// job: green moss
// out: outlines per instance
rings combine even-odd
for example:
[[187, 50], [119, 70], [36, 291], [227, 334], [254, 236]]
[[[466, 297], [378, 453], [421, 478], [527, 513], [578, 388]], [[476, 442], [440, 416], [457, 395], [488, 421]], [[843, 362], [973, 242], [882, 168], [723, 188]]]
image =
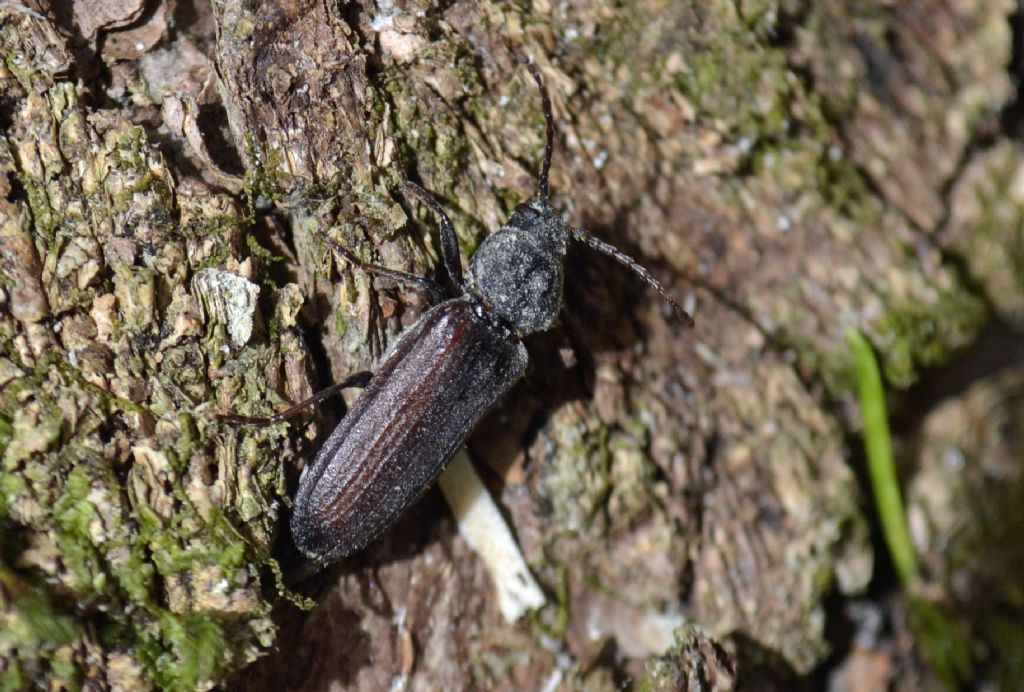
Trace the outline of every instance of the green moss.
[[971, 646], [964, 633], [963, 628], [937, 606], [921, 598], [911, 598], [909, 605], [909, 623], [917, 644], [921, 649], [926, 659], [949, 689], [961, 689], [973, 676], [973, 667], [970, 650]]
[[242, 16], [235, 24], [233, 28], [233, 34], [236, 39], [240, 40], [244, 40], [250, 37], [255, 32], [256, 27], [252, 20]]
[[[56, 267], [71, 243], [99, 268], [86, 287], [48, 270], [43, 276], [51, 310], [63, 319], [88, 315], [98, 291], [116, 293], [115, 333], [102, 344], [110, 372], [84, 373], [56, 339], [39, 356], [22, 359], [25, 326], [0, 318], [2, 355], [28, 373], [0, 389], [0, 619], [0, 688], [79, 688], [93, 656], [118, 655], [137, 678], [116, 681], [119, 665], [97, 671], [109, 685], [130, 689], [152, 684], [171, 689], [193, 689], [211, 684], [270, 644], [269, 604], [262, 600], [254, 566], [267, 563], [269, 529], [275, 521], [269, 498], [251, 496], [283, 493], [283, 439], [268, 437], [257, 455], [225, 461], [225, 472], [259, 480], [236, 488], [233, 479], [205, 478], [200, 471], [216, 467], [224, 433], [196, 412], [218, 382], [207, 368], [214, 361], [225, 362], [220, 342], [168, 341], [161, 318], [168, 299], [202, 263], [219, 266], [241, 261], [233, 248], [246, 223], [230, 199], [199, 188], [175, 199], [171, 174], [141, 128], [109, 117], [94, 122], [81, 102], [80, 84], [42, 71], [33, 52], [46, 44], [45, 22], [18, 26], [18, 15], [0, 27], [6, 61], [22, 52], [21, 75], [32, 87], [27, 94], [12, 93], [13, 132], [35, 139], [13, 171], [24, 190], [37, 250], [45, 267]], [[237, 520], [236, 500], [243, 507], [263, 507], [268, 515], [243, 536], [228, 520]], [[140, 400], [130, 401], [111, 394], [113, 377], [138, 380]], [[203, 513], [192, 501], [208, 493]], [[279, 344], [258, 347], [276, 353]]]
[[657, 469], [645, 450], [648, 440], [648, 430], [642, 419], [643, 414], [639, 413], [634, 419], [636, 427], [627, 434], [611, 435], [608, 445], [609, 471], [610, 484], [608, 502], [612, 509], [613, 521], [617, 525], [630, 526], [650, 511], [652, 488], [657, 478]]
[[335, 311], [334, 316], [334, 325], [335, 331], [339, 339], [342, 339], [346, 335], [348, 327], [348, 322], [341, 311]]
[[139, 656], [157, 687], [168, 690], [193, 690], [203, 681], [214, 679], [226, 663], [223, 659], [225, 652], [230, 651], [223, 629], [211, 616], [199, 613], [179, 617], [165, 611], [158, 618], [159, 628], [156, 633], [148, 629], [135, 631], [135, 636], [139, 642], [138, 650]]
[[[692, 34], [693, 43], [686, 55], [687, 69], [675, 76], [675, 87], [697, 106], [703, 120], [717, 119], [727, 124], [735, 136], [750, 138], [756, 143], [786, 137], [791, 123], [790, 102], [796, 97], [784, 50], [769, 47], [756, 32], [750, 32], [736, 22], [731, 6], [713, 3], [702, 10], [702, 31]], [[761, 8], [750, 8], [750, 21], [756, 25], [767, 11], [769, 3], [763, 3]]]
[[967, 345], [989, 316], [985, 304], [958, 285], [941, 293], [937, 305], [911, 301], [902, 302], [894, 301], [885, 315], [871, 324], [869, 335], [877, 345], [886, 379], [892, 385], [904, 388], [916, 381], [919, 368], [937, 365], [945, 361], [954, 350]]
[[[8, 614], [0, 631], [0, 650], [18, 647], [50, 655], [50, 669], [54, 676], [76, 686], [82, 683], [78, 672], [51, 655], [57, 650], [73, 642], [80, 634], [78, 623], [72, 617], [56, 608], [48, 598], [46, 590], [33, 583], [26, 581], [17, 574], [0, 564], [0, 611]], [[0, 690], [21, 690], [30, 687], [31, 678], [16, 659], [13, 664], [0, 670]]]
[[[206, 566], [217, 568], [231, 591], [253, 589], [251, 565], [267, 562], [266, 543], [251, 546], [252, 535], [268, 540], [275, 518], [268, 501], [253, 495], [283, 493], [279, 435], [244, 460], [255, 468], [258, 481], [231, 490], [246, 515], [261, 509], [265, 515], [245, 537], [230, 527], [224, 514], [215, 508], [206, 522], [193, 505], [182, 481], [193, 458], [210, 457], [216, 429], [197, 426], [190, 408], [211, 396], [204, 352], [195, 341], [160, 349], [150, 336], [158, 303], [156, 270], [140, 267], [122, 267], [115, 280], [124, 330], [138, 347], [116, 352], [112, 375], [132, 376], [155, 384], [145, 407], [119, 398], [90, 382], [57, 350], [38, 361], [30, 375], [5, 388], [0, 398], [0, 435], [4, 443], [4, 465], [0, 475], [0, 506], [5, 527], [12, 507], [19, 507], [20, 535], [36, 537], [60, 555], [37, 599], [1, 603], [5, 622], [26, 623], [3, 631], [17, 657], [4, 659], [3, 687], [21, 687], [27, 681], [63, 681], [75, 687], [83, 664], [79, 652], [95, 635], [107, 646], [144, 662], [140, 679], [171, 689], [192, 689], [248, 659], [273, 628], [268, 619], [269, 607], [252, 594], [246, 608], [226, 618], [214, 613], [172, 613], [158, 605], [159, 584], [183, 583]], [[107, 428], [103, 422], [112, 410], [157, 421], [147, 445], [157, 445], [166, 460], [165, 477], [137, 477], [139, 463], [128, 464], [126, 487], [115, 471], [114, 444], [105, 446], [99, 438], [113, 438], [122, 450], [130, 444], [121, 427]], [[103, 610], [102, 622], [39, 610], [56, 588], [87, 609]], [[68, 646], [60, 651], [32, 644], [39, 637], [59, 638], [39, 631], [38, 621], [61, 627]], [[145, 493], [164, 493], [172, 514], [163, 518], [146, 503]], [[224, 217], [198, 222], [226, 233], [237, 231], [237, 223]], [[178, 604], [206, 597], [201, 590], [176, 594]], [[125, 140], [121, 164], [132, 160], [135, 135]], [[230, 244], [222, 237], [208, 240], [230, 257]], [[144, 191], [156, 178], [139, 175], [134, 186]], [[77, 409], [72, 416], [57, 403]], [[17, 562], [20, 544], [9, 559]], [[244, 477], [248, 467], [234, 469]], [[146, 650], [155, 654], [143, 660]]]
[[[671, 76], [674, 87], [694, 105], [699, 120], [725, 132], [731, 140], [744, 143], [745, 157], [738, 168], [742, 176], [752, 176], [752, 181], [736, 180], [747, 197], [765, 192], [779, 206], [800, 193], [800, 215], [828, 224], [830, 217], [853, 229], [874, 228], [894, 222], [885, 218], [886, 208], [852, 159], [833, 146], [835, 123], [848, 115], [855, 103], [854, 94], [846, 100], [830, 91], [830, 101], [809, 88], [790, 68], [788, 49], [770, 44], [779, 13], [801, 12], [801, 8], [766, 0], [752, 0], [738, 4], [711, 2], [695, 10], [689, 42], [679, 45], [686, 65]], [[947, 267], [936, 273], [907, 270], [907, 280], [915, 283], [904, 296], [878, 276], [876, 289], [886, 312], [864, 327], [879, 348], [887, 380], [903, 387], [915, 381], [921, 368], [941, 363], [972, 338], [987, 318], [986, 307], [958, 280], [954, 268]], [[842, 344], [822, 342], [816, 316], [807, 314], [799, 307], [806, 303], [799, 280], [790, 283], [787, 295], [769, 302], [786, 310], [771, 317], [780, 330], [771, 336], [778, 347], [796, 349], [801, 361], [838, 391], [846, 389], [849, 362]], [[913, 265], [918, 249], [909, 246], [893, 248]], [[877, 21], [864, 27], [883, 36], [887, 24]], [[807, 17], [810, 32], [821, 18], [815, 14]], [[622, 25], [616, 31], [639, 32], [643, 28]], [[738, 194], [734, 204], [741, 209], [745, 203]], [[814, 185], [821, 198], [806, 194]], [[854, 244], [843, 237], [840, 247]], [[614, 37], [601, 40], [614, 44]]]
[[879, 205], [870, 203], [870, 190], [864, 176], [848, 157], [842, 155], [838, 150], [830, 146], [824, 147], [817, 163], [814, 179], [826, 202], [833, 208], [860, 225], [874, 225], [878, 223], [881, 209]]
[[261, 267], [265, 268], [283, 262], [284, 258], [275, 254], [261, 245], [254, 235], [246, 233], [245, 240], [250, 256], [259, 261]]
[[[427, 107], [415, 92], [415, 87], [396, 75], [386, 80], [380, 89], [371, 91], [378, 113], [390, 112], [392, 124], [390, 128], [399, 160], [405, 162], [407, 168], [415, 167], [423, 181], [428, 184], [430, 193], [440, 200], [453, 220], [461, 251], [470, 255], [487, 230], [479, 227], [471, 212], [467, 214], [457, 205], [449, 204], [445, 201], [457, 199], [457, 186], [471, 157], [467, 139], [453, 117], [438, 118], [436, 113], [427, 112]], [[480, 78], [470, 57], [457, 49], [454, 59], [455, 69], [470, 95], [479, 90]], [[484, 106], [471, 96], [470, 109], [476, 111]], [[434, 225], [437, 221], [430, 215], [427, 223]], [[397, 190], [401, 181], [392, 181]], [[453, 60], [452, 55], [444, 60]]]
[[35, 231], [40, 234], [47, 244], [53, 244], [56, 230], [60, 223], [60, 216], [55, 213], [50, 204], [45, 186], [23, 172], [19, 172], [16, 176], [25, 192], [27, 202], [32, 213], [33, 222]]

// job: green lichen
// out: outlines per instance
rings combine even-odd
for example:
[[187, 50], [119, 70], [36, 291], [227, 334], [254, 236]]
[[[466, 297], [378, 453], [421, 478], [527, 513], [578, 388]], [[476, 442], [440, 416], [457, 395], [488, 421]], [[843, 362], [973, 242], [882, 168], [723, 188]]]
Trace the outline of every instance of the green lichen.
[[[267, 377], [255, 378], [255, 368], [279, 368], [280, 343], [255, 340], [241, 349], [228, 349], [223, 327], [190, 315], [191, 275], [205, 267], [239, 266], [246, 222], [231, 200], [198, 186], [177, 197], [168, 169], [140, 127], [110, 119], [89, 121], [76, 84], [37, 74], [31, 79], [49, 83], [45, 102], [32, 92], [13, 110], [17, 132], [33, 132], [39, 147], [22, 149], [24, 157], [45, 151], [45, 161], [24, 160], [18, 172], [42, 264], [58, 271], [45, 274], [54, 328], [44, 332], [0, 314], [2, 355], [26, 374], [5, 384], [0, 395], [0, 619], [0, 687], [80, 687], [86, 670], [99, 670], [106, 685], [124, 688], [196, 689], [209, 686], [271, 644], [273, 629], [258, 567], [272, 563], [267, 553], [278, 522], [273, 502], [284, 493], [284, 435], [264, 435], [258, 445], [243, 436], [238, 457], [221, 452], [237, 433], [218, 427], [198, 408], [232, 385], [230, 377], [210, 375], [242, 361], [251, 372], [250, 399], [266, 400]], [[76, 351], [88, 343], [100, 370], [85, 370]], [[4, 42], [21, 41], [32, 32], [8, 33], [4, 24]], [[167, 312], [171, 296], [178, 296], [177, 313]], [[66, 267], [60, 261], [71, 250], [78, 253]], [[111, 656], [98, 669], [92, 655]], [[108, 334], [90, 332], [109, 322]]]
[[610, 456], [608, 446], [608, 430], [603, 425], [590, 430], [564, 407], [554, 414], [549, 430], [553, 438], [553, 456], [543, 462], [549, 466], [544, 479], [544, 495], [551, 504], [551, 525], [560, 528], [569, 535], [595, 530], [595, 523], [612, 488], [610, 476]]
[[657, 483], [658, 471], [648, 452], [649, 436], [647, 426], [643, 421], [643, 411], [633, 417], [634, 429], [609, 435], [607, 444], [608, 470], [610, 486], [607, 498], [608, 509], [616, 525], [630, 526], [651, 510], [652, 496]]

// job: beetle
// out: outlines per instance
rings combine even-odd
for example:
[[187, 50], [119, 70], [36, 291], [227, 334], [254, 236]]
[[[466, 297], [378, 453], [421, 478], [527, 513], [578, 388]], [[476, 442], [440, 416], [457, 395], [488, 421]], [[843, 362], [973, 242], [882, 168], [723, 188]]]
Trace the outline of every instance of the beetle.
[[442, 259], [452, 290], [446, 292], [432, 280], [364, 262], [340, 245], [334, 247], [352, 263], [366, 271], [418, 286], [430, 294], [435, 302], [390, 348], [375, 374], [359, 373], [274, 417], [259, 419], [228, 415], [221, 418], [238, 422], [275, 422], [343, 388], [365, 385], [365, 389], [300, 476], [290, 527], [297, 547], [308, 557], [324, 564], [363, 549], [390, 526], [434, 481], [483, 416], [526, 372], [528, 357], [523, 337], [550, 328], [561, 310], [565, 257], [570, 240], [579, 242], [616, 259], [654, 289], [693, 327], [693, 319], [649, 272], [630, 257], [579, 228], [569, 227], [549, 203], [549, 175], [554, 145], [554, 122], [550, 98], [541, 72], [532, 61], [523, 60], [540, 91], [546, 130], [546, 143], [535, 198], [518, 205], [506, 224], [482, 242], [469, 261], [468, 276], [464, 277], [453, 224], [441, 206], [423, 189], [409, 181], [408, 188], [439, 216]]

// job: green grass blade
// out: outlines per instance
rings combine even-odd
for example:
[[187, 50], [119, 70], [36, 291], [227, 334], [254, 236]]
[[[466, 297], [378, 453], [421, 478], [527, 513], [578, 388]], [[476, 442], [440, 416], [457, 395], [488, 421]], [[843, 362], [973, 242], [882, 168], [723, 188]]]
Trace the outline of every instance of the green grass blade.
[[854, 355], [864, 429], [863, 435], [872, 488], [885, 540], [898, 575], [905, 588], [912, 588], [916, 583], [919, 575], [915, 551], [911, 540], [894, 463], [884, 390], [878, 364], [871, 346], [860, 332], [851, 328], [847, 333], [847, 340]]
[[941, 611], [939, 607], [921, 598], [916, 589], [920, 578], [915, 550], [910, 535], [894, 462], [883, 384], [875, 355], [869, 343], [861, 333], [852, 329], [847, 332], [847, 339], [854, 356], [864, 429], [863, 435], [872, 489], [884, 537], [898, 575], [908, 595], [910, 627], [919, 646], [939, 678], [951, 689], [956, 689], [971, 676], [972, 666], [969, 642], [954, 620]]

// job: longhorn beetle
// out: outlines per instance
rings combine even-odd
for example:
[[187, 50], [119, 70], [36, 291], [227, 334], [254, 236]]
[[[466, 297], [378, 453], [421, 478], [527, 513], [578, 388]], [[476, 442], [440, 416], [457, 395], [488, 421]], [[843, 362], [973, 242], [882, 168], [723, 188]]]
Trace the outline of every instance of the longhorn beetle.
[[310, 399], [272, 417], [263, 419], [229, 415], [220, 418], [238, 423], [274, 423], [345, 387], [367, 386], [301, 476], [290, 526], [297, 546], [306, 556], [324, 563], [361, 550], [391, 525], [434, 481], [482, 417], [525, 373], [528, 357], [522, 338], [550, 328], [562, 306], [564, 258], [570, 238], [620, 261], [653, 288], [692, 326], [693, 320], [649, 272], [625, 254], [580, 229], [569, 227], [549, 204], [549, 174], [554, 144], [554, 124], [551, 103], [542, 75], [532, 61], [523, 60], [540, 91], [546, 128], [546, 144], [535, 198], [518, 206], [506, 224], [483, 241], [470, 260], [468, 276], [464, 278], [454, 227], [444, 210], [425, 190], [410, 182], [406, 186], [439, 217], [443, 264], [455, 292], [445, 291], [431, 280], [363, 262], [342, 246], [334, 246], [348, 261], [366, 271], [420, 287], [434, 298], [434, 304], [392, 346], [375, 374], [358, 373]]

